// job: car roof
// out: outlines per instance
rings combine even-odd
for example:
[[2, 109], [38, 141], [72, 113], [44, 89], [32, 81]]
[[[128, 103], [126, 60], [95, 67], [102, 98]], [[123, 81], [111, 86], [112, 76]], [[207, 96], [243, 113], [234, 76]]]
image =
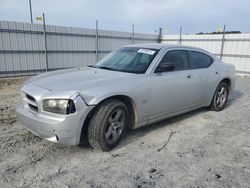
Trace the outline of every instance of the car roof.
[[177, 44], [178, 45], [172, 44], [156, 43], [145, 43], [143, 44], [132, 44], [124, 46], [125, 47], [134, 47], [145, 48], [160, 49], [165, 48], [163, 49], [170, 48], [184, 48], [196, 50], [200, 51], [207, 52], [206, 50], [200, 48], [189, 46]]

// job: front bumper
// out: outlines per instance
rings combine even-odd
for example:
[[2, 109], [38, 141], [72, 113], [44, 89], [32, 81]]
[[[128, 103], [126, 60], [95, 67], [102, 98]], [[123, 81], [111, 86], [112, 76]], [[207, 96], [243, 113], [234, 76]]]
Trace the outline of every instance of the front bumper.
[[57, 116], [52, 113], [48, 113], [48, 115], [44, 114], [34, 113], [28, 109], [23, 104], [21, 100], [17, 105], [16, 110], [17, 117], [18, 121], [22, 122], [26, 128], [38, 136], [42, 138], [50, 141], [59, 143], [67, 145], [78, 145], [80, 142], [81, 132], [83, 124], [88, 114], [94, 106], [87, 106], [82, 100], [82, 104], [78, 104], [78, 108], [77, 112], [73, 113], [73, 114]]

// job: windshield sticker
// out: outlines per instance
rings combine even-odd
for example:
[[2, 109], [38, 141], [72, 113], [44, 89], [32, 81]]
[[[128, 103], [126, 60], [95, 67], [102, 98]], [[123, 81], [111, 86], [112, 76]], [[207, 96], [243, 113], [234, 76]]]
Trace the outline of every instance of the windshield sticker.
[[140, 49], [139, 48], [138, 53], [143, 53], [147, 54], [152, 55], [156, 52], [155, 51], [147, 49]]

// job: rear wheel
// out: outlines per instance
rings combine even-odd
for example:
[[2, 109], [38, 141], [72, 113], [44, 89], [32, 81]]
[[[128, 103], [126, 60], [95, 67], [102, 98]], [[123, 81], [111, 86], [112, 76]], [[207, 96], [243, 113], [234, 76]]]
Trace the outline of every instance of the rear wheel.
[[91, 120], [90, 121], [88, 131], [88, 140], [90, 144], [93, 148], [108, 151], [112, 149], [116, 146], [117, 146], [121, 139], [126, 129], [128, 122], [128, 111], [127, 107], [124, 103], [119, 100], [113, 99], [104, 102], [98, 107]]
[[225, 82], [221, 82], [218, 86], [214, 94], [214, 95], [211, 105], [211, 109], [215, 111], [219, 111], [223, 110], [226, 104], [228, 98], [229, 90], [228, 86]]

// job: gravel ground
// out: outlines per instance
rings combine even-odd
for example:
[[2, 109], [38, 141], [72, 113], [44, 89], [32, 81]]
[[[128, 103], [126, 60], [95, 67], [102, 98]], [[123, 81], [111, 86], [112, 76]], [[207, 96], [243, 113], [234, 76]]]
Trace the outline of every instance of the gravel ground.
[[155, 124], [136, 130], [130, 131], [117, 148], [110, 152], [95, 151], [89, 147], [78, 146], [70, 147], [58, 145], [41, 139], [24, 129], [21, 123], [15, 121], [15, 104], [19, 96], [18, 90], [21, 84], [26, 78], [0, 79], [0, 183], [0, 187], [117, 187], [250, 187], [250, 77], [238, 77], [236, 89], [232, 92], [225, 110], [221, 112], [214, 112], [207, 109], [201, 109]]

